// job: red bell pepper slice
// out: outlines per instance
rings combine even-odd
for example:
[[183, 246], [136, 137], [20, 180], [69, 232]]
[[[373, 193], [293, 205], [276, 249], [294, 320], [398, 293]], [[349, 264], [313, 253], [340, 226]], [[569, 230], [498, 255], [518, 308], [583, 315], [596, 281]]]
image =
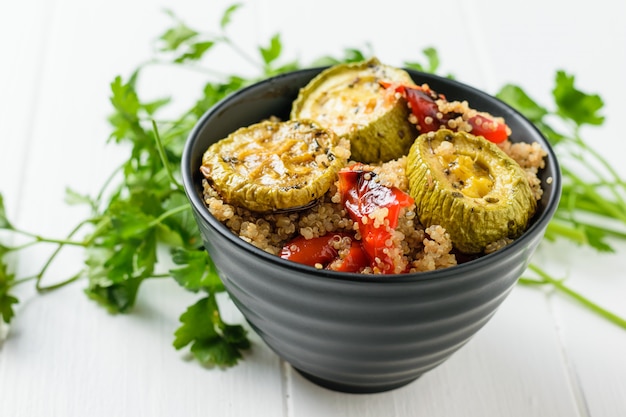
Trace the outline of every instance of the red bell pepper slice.
[[371, 264], [368, 256], [360, 242], [353, 238], [352, 241], [351, 247], [347, 256], [342, 259], [334, 261], [331, 269], [343, 272], [359, 272]]
[[[351, 167], [345, 168], [339, 172], [339, 189], [344, 206], [352, 220], [359, 224], [359, 230], [362, 237], [361, 243], [374, 267], [376, 259], [389, 267], [382, 272], [393, 273], [394, 269], [394, 262], [385, 252], [387, 242], [392, 236], [391, 230], [397, 227], [399, 215], [401, 208], [410, 206], [414, 201], [410, 196], [398, 188], [385, 186], [376, 181], [374, 173], [363, 169], [361, 165], [357, 164]], [[387, 208], [388, 212], [384, 219], [386, 224], [376, 224], [374, 219], [368, 216], [381, 208]]]
[[494, 143], [501, 143], [507, 139], [509, 135], [508, 130], [509, 130], [506, 124], [498, 122], [493, 119], [481, 114], [478, 114], [468, 119], [468, 121], [472, 126], [472, 133], [475, 135], [482, 136]]
[[[392, 259], [385, 252], [387, 242], [392, 236], [392, 230], [396, 228], [401, 208], [409, 206], [415, 202], [409, 195], [397, 188], [384, 186], [375, 180], [375, 173], [363, 169], [362, 165], [358, 164], [351, 167], [345, 168], [339, 172], [339, 190], [342, 197], [342, 203], [353, 221], [358, 222], [361, 240], [356, 240], [353, 235], [346, 233], [332, 233], [325, 236], [307, 239], [302, 236], [297, 237], [283, 246], [280, 256], [285, 259], [312, 266], [322, 265], [322, 267], [345, 272], [359, 272], [368, 266], [379, 267], [383, 263], [383, 273], [393, 273], [395, 269]], [[351, 238], [351, 245], [347, 255], [340, 259], [338, 251], [334, 248], [334, 240], [346, 238]], [[378, 225], [368, 216], [381, 208], [387, 208], [388, 212], [384, 218], [385, 224]], [[368, 217], [364, 223], [364, 217]]]
[[312, 266], [319, 264], [326, 265], [336, 258], [338, 254], [336, 249], [333, 247], [332, 242], [336, 237], [341, 235], [332, 234], [316, 238], [307, 239], [300, 235], [283, 246], [280, 257], [296, 262]]
[[[332, 233], [324, 236], [308, 239], [302, 236], [298, 236], [283, 246], [280, 254], [281, 258], [312, 266], [322, 265], [322, 267], [331, 267], [331, 269], [344, 272], [358, 272], [369, 265], [370, 262], [360, 243], [352, 235], [344, 233]], [[347, 256], [341, 259], [333, 244], [336, 239], [342, 239], [346, 237], [351, 238], [351, 246]]]
[[[393, 88], [394, 91], [402, 95], [410, 105], [412, 114], [416, 117], [420, 132], [424, 133], [437, 130], [443, 126], [447, 126], [448, 121], [458, 116], [458, 113], [441, 113], [435, 100], [446, 100], [445, 96], [435, 92], [427, 86], [418, 86], [399, 84], [395, 84], [384, 81], [378, 82], [385, 88]], [[507, 125], [484, 113], [480, 113], [468, 118], [467, 122], [472, 126], [472, 133], [478, 136], [482, 136], [486, 139], [494, 143], [500, 143], [507, 139], [509, 135], [509, 129]]]

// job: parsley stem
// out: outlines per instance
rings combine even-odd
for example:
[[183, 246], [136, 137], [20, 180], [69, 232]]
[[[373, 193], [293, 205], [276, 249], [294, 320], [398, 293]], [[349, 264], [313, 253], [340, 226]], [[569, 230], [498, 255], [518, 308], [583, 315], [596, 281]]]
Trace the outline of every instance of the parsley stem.
[[[553, 278], [538, 266], [532, 264], [529, 265], [529, 269], [536, 273], [543, 281], [545, 283], [552, 284], [555, 288], [568, 295], [586, 307], [590, 310], [620, 327], [626, 329], [626, 319], [623, 318], [603, 308], [586, 297], [567, 286], [562, 281]], [[522, 283], [528, 283], [528, 278]], [[534, 281], [538, 283], [542, 281]]]
[[573, 227], [569, 226], [564, 223], [554, 219], [548, 224], [546, 231], [546, 235], [550, 236], [557, 235], [564, 237], [575, 242], [579, 244], [583, 244], [587, 243], [587, 238], [583, 230]]
[[172, 275], [169, 273], [162, 273], [158, 274], [154, 274], [149, 277], [151, 279], [168, 279], [172, 278]]
[[563, 195], [567, 194], [567, 198], [563, 198], [563, 202], [567, 201], [569, 210], [572, 211], [579, 210], [609, 218], [614, 218], [600, 207], [593, 201], [588, 200], [584, 196], [578, 195], [573, 187], [563, 187]]
[[[65, 241], [59, 241], [57, 247], [44, 264], [39, 272], [36, 276], [36, 282], [35, 286], [37, 291], [41, 293], [51, 291], [55, 289], [60, 288], [70, 283], [75, 281], [82, 276], [83, 270], [67, 279], [57, 283], [47, 286], [40, 285], [46, 272], [54, 260], [62, 250], [68, 240], [63, 240]], [[89, 220], [84, 220], [77, 224], [70, 232], [66, 238], [69, 239], [73, 237], [85, 224], [89, 223]], [[80, 246], [86, 246], [85, 241]]]
[[524, 277], [520, 277], [518, 280], [518, 283], [522, 285], [527, 285], [532, 286], [539, 285], [543, 285], [547, 284], [543, 281], [541, 281], [534, 279]]
[[79, 272], [67, 279], [51, 285], [47, 286], [42, 286], [41, 281], [42, 277], [40, 276], [37, 277], [36, 288], [39, 293], [43, 293], [52, 291], [65, 286], [77, 280], [83, 276], [84, 270], [79, 271]]
[[37, 279], [37, 277], [36, 275], [32, 275], [34, 276], [25, 277], [13, 280], [12, 282], [11, 280], [9, 287], [14, 287], [23, 283], [31, 281]]
[[[589, 242], [585, 231], [590, 231], [601, 232], [603, 236], [608, 236], [624, 240], [626, 240], [626, 233], [615, 229], [615, 227], [605, 227], [590, 223], [581, 221], [574, 221], [568, 218], [564, 219], [559, 216], [555, 216], [548, 226], [546, 233], [549, 235], [553, 233], [563, 236], [577, 243], [585, 244]], [[576, 227], [569, 226], [564, 223], [571, 223]]]
[[[612, 182], [605, 179], [603, 174], [592, 164], [588, 162], [588, 155], [584, 157], [580, 155], [577, 158], [586, 166], [589, 171], [597, 177], [601, 181], [597, 181], [601, 184], [613, 195], [614, 199], [614, 203], [623, 208], [626, 208], [626, 203], [618, 191], [618, 190], [622, 185], [618, 177], [614, 177], [618, 182]], [[594, 190], [598, 188], [598, 183], [585, 182], [585, 188], [590, 188], [594, 189]]]
[[613, 166], [599, 153], [592, 147], [588, 146], [586, 142], [580, 137], [579, 132], [580, 129], [577, 126], [576, 130], [576, 134], [574, 138], [575, 143], [585, 150], [586, 154], [594, 157], [596, 161], [600, 163], [611, 175], [616, 182], [622, 186], [626, 186], [626, 183], [615, 170]]
[[155, 136], [155, 140], [157, 147], [158, 152], [162, 163], [169, 177], [171, 182], [182, 192], [184, 192], [184, 189], [180, 183], [176, 179], [173, 174], [168, 160], [166, 154], [165, 149], [161, 140], [156, 122], [152, 119], [152, 125]]
[[565, 167], [562, 167], [563, 173], [578, 186], [583, 194], [590, 199], [600, 208], [602, 208], [608, 217], [613, 217], [625, 223], [626, 223], [626, 207], [618, 201], [609, 201], [597, 193], [596, 189], [585, 182], [572, 171]]
[[149, 223], [149, 227], [153, 227], [159, 224], [168, 217], [185, 211], [190, 209], [190, 204], [183, 204], [183, 205], [176, 207], [166, 211], [160, 215], [160, 216]]
[[110, 185], [115, 177], [125, 168], [126, 162], [125, 162], [117, 167], [112, 172], [106, 179], [102, 185], [94, 201], [94, 205], [92, 207], [95, 213], [97, 211], [100, 203], [103, 197], [106, 190]]
[[82, 247], [85, 246], [85, 242], [67, 239], [61, 239], [45, 237], [38, 235], [22, 229], [14, 228], [13, 231], [15, 232], [34, 239], [34, 240], [16, 248], [17, 249], [23, 249], [38, 243], [48, 243], [61, 245], [80, 246]]
[[227, 44], [234, 51], [241, 57], [248, 62], [253, 66], [257, 68], [263, 68], [263, 66], [261, 65], [253, 59], [241, 48], [231, 40], [227, 35], [220, 39]]

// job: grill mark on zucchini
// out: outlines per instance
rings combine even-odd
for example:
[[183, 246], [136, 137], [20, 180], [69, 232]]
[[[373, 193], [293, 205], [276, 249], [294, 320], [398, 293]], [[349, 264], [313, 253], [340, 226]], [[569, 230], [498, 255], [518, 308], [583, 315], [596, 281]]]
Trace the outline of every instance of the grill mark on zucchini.
[[406, 71], [381, 64], [376, 58], [364, 62], [337, 65], [323, 71], [300, 90], [298, 97], [292, 105], [291, 119], [296, 120], [302, 118], [317, 120], [324, 127], [334, 129], [336, 133], [350, 141], [353, 160], [368, 163], [385, 162], [406, 155], [417, 133], [415, 126], [408, 121], [409, 110], [405, 100], [399, 97], [392, 97], [380, 87], [379, 80], [413, 84], [412, 79]]
[[[489, 243], [505, 238], [516, 239], [525, 230], [536, 209], [536, 201], [522, 168], [494, 144], [482, 138], [463, 132], [453, 132], [446, 129], [420, 135], [410, 149], [407, 159], [407, 172], [410, 194], [415, 200], [419, 221], [427, 227], [431, 225], [441, 225], [446, 229], [457, 249], [467, 254], [481, 253]], [[454, 164], [459, 164], [462, 157], [470, 158], [474, 161], [471, 167], [473, 173], [467, 178], [473, 182], [473, 174], [481, 176], [481, 171], [486, 171], [493, 185], [486, 194], [475, 196], [466, 190], [467, 185], [462, 181], [456, 181], [453, 174]], [[445, 150], [454, 152], [452, 162], [447, 166], [442, 166], [438, 153], [443, 142], [449, 143], [454, 148]]]
[[346, 163], [349, 156], [349, 146], [331, 131], [323, 128], [314, 122], [301, 120], [284, 122], [268, 121], [262, 122], [240, 129], [209, 147], [203, 157], [201, 172], [213, 187], [226, 202], [258, 212], [293, 210], [309, 207], [325, 194], [335, 180], [338, 170]]

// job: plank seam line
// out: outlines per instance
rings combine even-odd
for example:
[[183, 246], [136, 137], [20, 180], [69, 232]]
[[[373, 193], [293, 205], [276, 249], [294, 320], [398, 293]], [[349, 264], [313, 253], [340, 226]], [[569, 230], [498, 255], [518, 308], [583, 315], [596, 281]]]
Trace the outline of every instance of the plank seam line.
[[292, 377], [292, 370], [290, 364], [281, 358], [280, 357], [279, 363], [281, 378], [282, 408], [283, 406], [283, 417], [293, 417], [293, 397], [292, 386], [293, 382]]
[[[30, 100], [32, 112], [33, 117], [28, 125], [24, 136], [26, 145], [21, 164], [18, 165], [22, 168], [17, 176], [22, 182], [26, 177], [25, 173], [28, 171], [29, 151], [34, 139], [34, 132], [36, 124], [40, 111], [40, 103], [42, 95], [42, 90], [43, 80], [47, 58], [47, 50], [52, 38], [51, 34], [56, 13], [57, 7], [57, 0], [51, 0], [43, 3], [49, 7], [46, 14], [51, 18], [44, 18], [42, 34], [39, 44], [37, 54], [40, 58], [36, 62], [37, 67], [36, 76], [34, 82], [35, 86]], [[24, 187], [19, 187], [17, 192], [16, 211], [16, 221], [18, 224], [23, 200]]]
[[559, 348], [559, 352], [569, 380], [569, 387], [576, 401], [576, 405], [578, 409], [580, 417], [591, 417], [591, 415], [582, 384], [574, 363], [569, 359], [562, 327], [560, 317], [555, 307], [553, 297], [555, 293], [549, 292], [546, 294], [548, 307], [554, 320], [554, 326]]

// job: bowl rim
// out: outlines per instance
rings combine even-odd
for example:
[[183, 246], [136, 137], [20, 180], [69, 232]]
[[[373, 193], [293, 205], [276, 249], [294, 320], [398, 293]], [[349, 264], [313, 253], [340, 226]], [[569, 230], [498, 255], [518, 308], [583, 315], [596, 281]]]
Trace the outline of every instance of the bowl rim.
[[196, 189], [192, 170], [192, 148], [208, 120], [220, 112], [231, 100], [284, 78], [291, 77], [308, 72], [315, 74], [329, 66], [320, 66], [295, 70], [269, 77], [242, 88], [229, 94], [217, 102], [200, 117], [188, 135], [183, 150], [181, 165], [183, 187], [194, 212], [224, 237], [248, 254], [266, 262], [275, 263], [282, 268], [291, 269], [304, 274], [312, 279], [326, 279], [357, 282], [366, 282], [403, 283], [419, 281], [437, 280], [462, 276], [466, 272], [471, 272], [499, 259], [506, 258], [536, 237], [537, 232], [543, 236], [545, 228], [552, 218], [558, 206], [561, 194], [562, 180], [560, 166], [553, 148], [547, 139], [535, 125], [518, 111], [500, 99], [474, 87], [459, 81], [434, 74], [421, 72], [413, 69], [403, 68], [413, 76], [423, 76], [474, 94], [500, 107], [516, 117], [540, 139], [542, 148], [546, 151], [546, 161], [553, 169], [551, 188], [546, 204], [540, 215], [536, 217], [520, 237], [499, 250], [453, 266], [431, 271], [397, 274], [365, 274], [318, 269], [311, 266], [283, 259], [277, 255], [273, 255], [241, 239], [210, 213]]

